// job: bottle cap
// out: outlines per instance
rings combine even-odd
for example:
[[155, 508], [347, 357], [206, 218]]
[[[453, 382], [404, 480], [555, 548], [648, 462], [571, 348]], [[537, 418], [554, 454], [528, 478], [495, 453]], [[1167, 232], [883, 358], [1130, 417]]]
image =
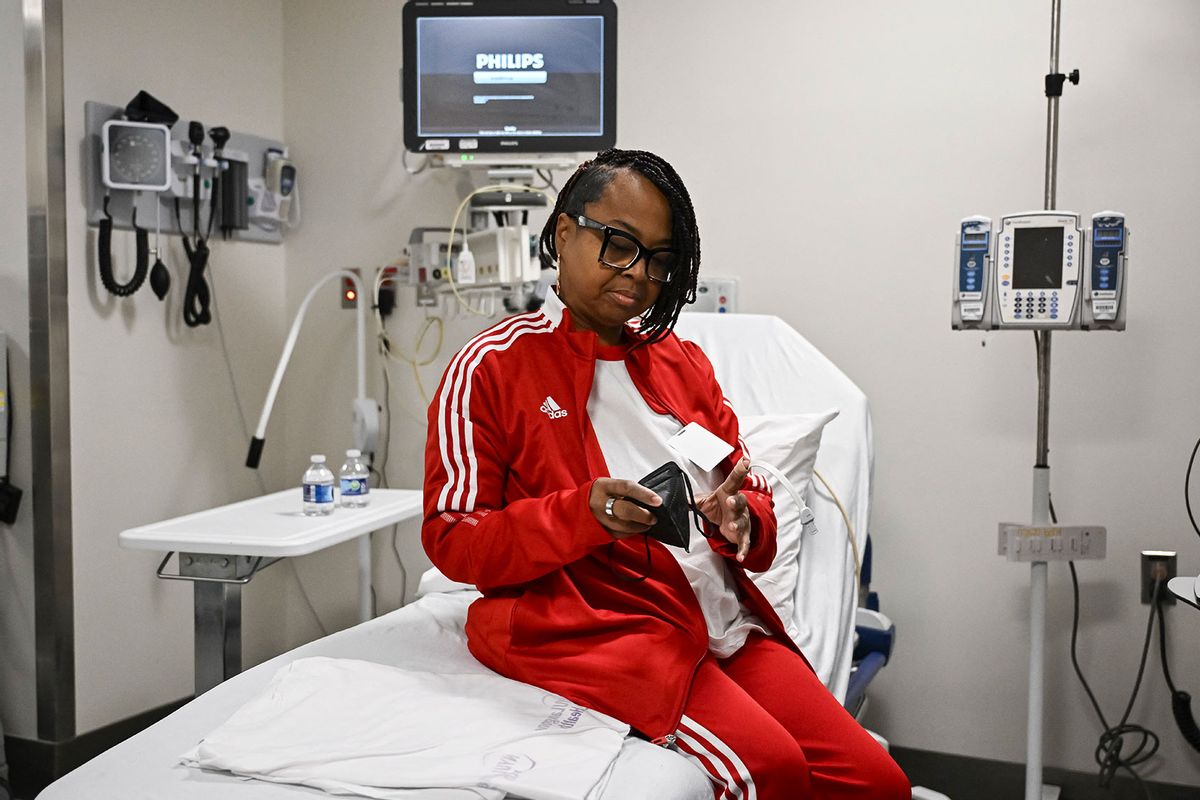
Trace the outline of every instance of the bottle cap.
[[324, 463], [326, 459], [325, 455], [315, 454], [310, 457], [311, 463]]
[[357, 458], [361, 456], [361, 451], [357, 449], [350, 449], [346, 451], [346, 456], [350, 458]]

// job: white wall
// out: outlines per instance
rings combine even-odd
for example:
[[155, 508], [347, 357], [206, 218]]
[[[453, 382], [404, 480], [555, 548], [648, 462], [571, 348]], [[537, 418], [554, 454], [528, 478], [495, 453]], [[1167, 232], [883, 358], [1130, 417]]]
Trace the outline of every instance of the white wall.
[[32, 496], [31, 489], [28, 305], [28, 262], [26, 226], [23, 28], [21, 6], [15, 2], [0, 5], [0, 107], [6, 115], [6, 123], [0, 126], [0, 221], [0, 329], [8, 334], [11, 410], [15, 412], [9, 472], [13, 483], [26, 491], [15, 526], [0, 525], [0, 727], [7, 735], [36, 736], [35, 669]]
[[[872, 401], [877, 451], [874, 513], [875, 585], [900, 630], [896, 658], [877, 681], [869, 723], [898, 745], [1012, 761], [1024, 761], [1029, 569], [995, 555], [996, 522], [1029, 519], [1035, 439], [1036, 384], [1032, 335], [952, 333], [948, 305], [953, 236], [960, 217], [1042, 208], [1045, 113], [1042, 80], [1049, 62], [1049, 2], [799, 3], [782, 0], [745, 4], [675, 0], [620, 0], [620, 145], [662, 151], [688, 182], [700, 218], [706, 272], [741, 276], [742, 310], [778, 314], [816, 343], [862, 387]], [[1099, 0], [1063, 4], [1062, 69], [1081, 69], [1082, 85], [1067, 87], [1062, 107], [1059, 207], [1086, 213], [1114, 207], [1127, 213], [1133, 230], [1129, 330], [1121, 334], [1060, 334], [1054, 338], [1049, 452], [1056, 509], [1064, 520], [1108, 525], [1108, 560], [1079, 564], [1083, 604], [1079, 657], [1110, 720], [1119, 717], [1133, 684], [1148, 608], [1138, 604], [1138, 551], [1149, 547], [1179, 549], [1182, 572], [1200, 572], [1200, 544], [1187, 523], [1181, 490], [1190, 447], [1200, 430], [1193, 302], [1200, 288], [1189, 245], [1200, 196], [1200, 84], [1186, 76], [1200, 75], [1200, 5], [1186, 0], [1140, 5]], [[1050, 577], [1045, 759], [1048, 765], [1089, 771], [1099, 728], [1069, 664], [1071, 589], [1067, 569], [1054, 565]], [[1200, 784], [1200, 762], [1175, 731], [1155, 651], [1132, 719], [1155, 726], [1164, 743], [1147, 776], [1166, 781]], [[1167, 611], [1176, 680], [1195, 694], [1200, 617], [1184, 606]]]
[[[294, 311], [313, 283], [331, 270], [348, 267], [363, 268], [365, 276], [400, 256], [412, 227], [448, 226], [468, 176], [432, 170], [413, 177], [404, 170], [399, 77], [401, 62], [400, 3], [380, 0], [358, 0], [351, 15], [321, 0], [293, 0], [284, 5], [285, 133], [299, 166], [304, 212], [303, 225], [287, 238], [288, 308]], [[323, 453], [337, 463], [350, 442], [350, 402], [355, 393], [354, 313], [340, 308], [337, 288], [330, 288], [311, 308], [279, 400], [289, 423], [288, 462], [297, 483], [311, 453]], [[392, 363], [391, 448], [386, 467], [391, 486], [419, 488], [422, 480], [426, 405], [408, 364]], [[327, 627], [344, 627], [356, 621], [355, 544], [348, 544], [295, 561]], [[493, 321], [451, 312], [437, 360], [420, 370], [425, 391], [432, 394], [449, 359], [468, 338]], [[397, 607], [402, 587], [389, 532], [375, 533], [377, 604], [381, 611]], [[400, 293], [397, 314], [387, 323], [394, 339], [410, 356], [425, 315], [415, 308], [415, 296], [407, 289]], [[405, 595], [411, 599], [421, 572], [430, 565], [419, 545], [419, 527], [415, 523], [400, 526], [396, 542], [409, 574]], [[316, 632], [310, 613], [298, 599], [287, 603], [289, 635], [311, 637]], [[380, 360], [372, 356], [368, 382], [374, 397], [383, 404], [385, 396]], [[436, 337], [431, 334], [422, 355], [433, 353]]]
[[[181, 309], [186, 263], [178, 238], [171, 238], [172, 290], [164, 305], [146, 288], [125, 301], [107, 297], [96, 276], [94, 231], [85, 226], [82, 149], [85, 100], [123, 106], [143, 87], [178, 112], [185, 127], [190, 119], [272, 138], [283, 137], [281, 0], [225, 0], [198, 5], [180, 0], [95, 3], [72, 0], [64, 4], [65, 87], [70, 287], [72, 486], [75, 587], [77, 721], [80, 733], [192, 693], [192, 586], [154, 578], [161, 553], [120, 549], [116, 536], [126, 528], [259, 494], [258, 486], [243, 465], [246, 445], [222, 356], [216, 324], [193, 330], [182, 325]], [[284, 251], [280, 245], [214, 243], [210, 267], [237, 383], [252, 418], [264, 395], [284, 333]], [[287, 574], [278, 566], [256, 578], [244, 592], [246, 660], [252, 663], [287, 647], [274, 623]], [[264, 470], [273, 489], [280, 453], [268, 453]], [[114, 259], [130, 265], [130, 236], [123, 234]]]

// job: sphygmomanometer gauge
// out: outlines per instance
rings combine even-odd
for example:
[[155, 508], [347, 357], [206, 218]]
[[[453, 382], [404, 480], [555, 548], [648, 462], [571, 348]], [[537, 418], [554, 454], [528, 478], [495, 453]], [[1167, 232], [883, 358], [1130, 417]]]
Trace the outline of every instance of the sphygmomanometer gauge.
[[102, 160], [104, 185], [112, 189], [163, 191], [170, 187], [170, 132], [166, 125], [118, 120], [110, 120], [104, 124], [102, 135]]

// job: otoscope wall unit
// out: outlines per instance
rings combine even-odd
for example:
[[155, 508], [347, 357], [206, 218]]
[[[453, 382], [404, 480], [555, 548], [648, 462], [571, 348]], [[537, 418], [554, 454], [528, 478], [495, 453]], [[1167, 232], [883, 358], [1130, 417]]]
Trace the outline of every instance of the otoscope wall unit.
[[[206, 120], [204, 125], [182, 118], [166, 132], [165, 127], [124, 121], [124, 108], [88, 100], [85, 104], [85, 137], [82, 150], [85, 167], [85, 196], [88, 224], [94, 227], [111, 215], [113, 228], [133, 230], [135, 208], [137, 228], [169, 235], [184, 233], [195, 235], [193, 181], [199, 172], [200, 195], [199, 224], [217, 236], [229, 240], [280, 243], [289, 227], [299, 222], [299, 203], [296, 167], [287, 159], [287, 147], [280, 141], [220, 128], [221, 120]], [[216, 221], [208, 222], [213, 209], [213, 177], [219, 169], [223, 177]], [[166, 135], [168, 153], [162, 154], [160, 137]], [[194, 146], [189, 134], [202, 141]], [[130, 159], [140, 161], [130, 168]]]

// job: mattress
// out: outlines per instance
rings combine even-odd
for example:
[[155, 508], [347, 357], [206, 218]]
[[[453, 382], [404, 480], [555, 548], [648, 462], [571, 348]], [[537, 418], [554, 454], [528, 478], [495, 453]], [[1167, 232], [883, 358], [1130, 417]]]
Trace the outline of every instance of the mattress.
[[[197, 744], [204, 735], [220, 726], [232, 713], [261, 692], [280, 667], [296, 659], [317, 656], [350, 658], [429, 672], [468, 672], [485, 670], [468, 652], [463, 630], [468, 604], [478, 596], [474, 591], [461, 591], [429, 594], [409, 606], [297, 648], [231, 678], [145, 730], [99, 756], [55, 782], [39, 795], [39, 800], [162, 800], [291, 800], [328, 795], [310, 788], [264, 782], [189, 768], [179, 764], [179, 756]], [[683, 757], [639, 739], [630, 738], [625, 741], [601, 800], [711, 800], [712, 790], [708, 777]]]

